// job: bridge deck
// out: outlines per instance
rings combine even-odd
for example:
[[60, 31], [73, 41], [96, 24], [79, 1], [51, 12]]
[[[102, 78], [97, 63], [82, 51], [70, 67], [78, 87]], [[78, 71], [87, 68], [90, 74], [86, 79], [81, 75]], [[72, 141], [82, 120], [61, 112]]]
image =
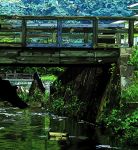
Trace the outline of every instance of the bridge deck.
[[[138, 33], [138, 28], [135, 27], [135, 22], [138, 21], [138, 18], [134, 17], [78, 17], [80, 16], [72, 17], [65, 17], [43, 16], [0, 16], [0, 23], [1, 21], [0, 30], [0, 64], [63, 64], [84, 64], [113, 62], [116, 61], [119, 56], [119, 48], [124, 44], [130, 47], [132, 47], [134, 43], [134, 35]], [[125, 20], [129, 26], [125, 28], [125, 24], [116, 24], [113, 22], [119, 20]]]
[[63, 47], [59, 48], [55, 47], [42, 47], [38, 49], [38, 47], [31, 48], [29, 47], [21, 48], [15, 47], [11, 47], [13, 48], [6, 48], [6, 52], [5, 53], [5, 48], [1, 49], [0, 60], [0, 64], [15, 64], [19, 65], [20, 64], [29, 65], [34, 64], [39, 65], [52, 64], [90, 64], [100, 63], [116, 62], [119, 57], [120, 53], [120, 49], [118, 48], [93, 48], [85, 48]]

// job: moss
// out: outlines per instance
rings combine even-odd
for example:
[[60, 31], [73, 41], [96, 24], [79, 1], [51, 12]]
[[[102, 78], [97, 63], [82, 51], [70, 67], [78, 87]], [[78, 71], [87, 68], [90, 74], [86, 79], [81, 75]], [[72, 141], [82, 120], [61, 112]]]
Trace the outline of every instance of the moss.
[[53, 75], [48, 75], [44, 76], [41, 76], [41, 80], [44, 81], [55, 81], [57, 78], [57, 76]]

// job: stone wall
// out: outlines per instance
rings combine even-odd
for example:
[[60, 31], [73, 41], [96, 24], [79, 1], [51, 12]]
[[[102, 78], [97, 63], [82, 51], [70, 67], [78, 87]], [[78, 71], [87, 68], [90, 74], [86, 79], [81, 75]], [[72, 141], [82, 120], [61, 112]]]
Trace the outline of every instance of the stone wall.
[[105, 113], [109, 114], [111, 110], [120, 106], [121, 93], [120, 76], [120, 74], [119, 63], [117, 63], [113, 65], [110, 71], [111, 72], [111, 76], [107, 84], [104, 92], [101, 99], [97, 115], [96, 120], [98, 122], [102, 114]]
[[131, 48], [121, 48], [120, 51], [120, 68], [121, 82], [121, 89], [123, 89], [123, 88], [128, 86], [129, 85], [131, 81], [130, 80], [132, 76], [133, 68], [133, 66], [129, 65], [128, 62], [133, 49]]

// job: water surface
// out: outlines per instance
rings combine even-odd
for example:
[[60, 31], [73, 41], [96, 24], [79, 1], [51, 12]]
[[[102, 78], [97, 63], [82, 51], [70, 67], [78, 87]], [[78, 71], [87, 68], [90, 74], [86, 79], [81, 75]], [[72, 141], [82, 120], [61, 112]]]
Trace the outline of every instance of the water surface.
[[[82, 121], [77, 122], [73, 120], [66, 117], [62, 117], [60, 116], [54, 115], [45, 111], [45, 109], [33, 109], [21, 110], [16, 108], [6, 107], [8, 108], [2, 107], [4, 108], [0, 108], [0, 150], [81, 150], [104, 149], [122, 149], [113, 141], [115, 140], [106, 135], [102, 135], [102, 137], [99, 131], [99, 129], [95, 129], [92, 125], [85, 123]], [[135, 149], [127, 148], [126, 150], [137, 150]]]

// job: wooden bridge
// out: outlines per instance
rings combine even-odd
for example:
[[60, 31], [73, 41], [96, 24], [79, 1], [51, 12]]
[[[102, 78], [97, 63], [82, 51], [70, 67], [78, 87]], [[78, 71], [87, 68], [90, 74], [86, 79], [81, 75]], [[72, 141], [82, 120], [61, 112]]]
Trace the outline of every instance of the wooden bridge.
[[[74, 16], [70, 17], [42, 16], [0, 16], [0, 65], [38, 65], [57, 64], [55, 65], [64, 64], [92, 64], [112, 62], [116, 62], [120, 55], [120, 48], [125, 46], [132, 47], [134, 43], [134, 35], [138, 34], [138, 29], [135, 25], [138, 20], [138, 17], [86, 17]], [[126, 23], [115, 23], [115, 21], [119, 21], [122, 20]]]

